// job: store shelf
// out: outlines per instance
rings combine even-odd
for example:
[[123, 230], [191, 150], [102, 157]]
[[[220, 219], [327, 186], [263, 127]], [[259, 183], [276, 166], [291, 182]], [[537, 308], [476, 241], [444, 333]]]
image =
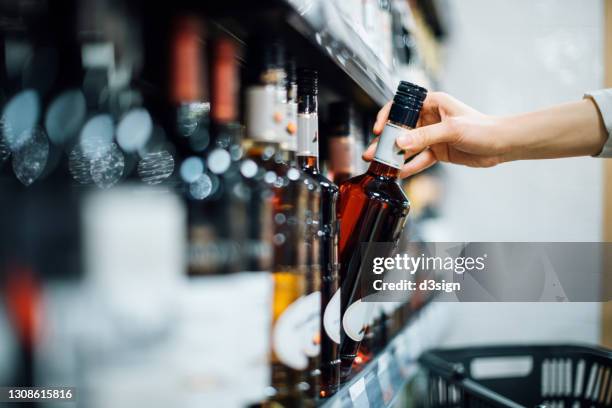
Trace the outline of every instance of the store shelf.
[[374, 46], [365, 42], [366, 36], [340, 10], [337, 1], [321, 0], [269, 0], [257, 2], [242, 0], [226, 0], [221, 4], [213, 2], [194, 5], [206, 15], [211, 16], [227, 31], [244, 43], [248, 43], [248, 34], [271, 28], [281, 33], [284, 39], [294, 51], [299, 63], [314, 66], [320, 71], [321, 82], [341, 96], [368, 110], [376, 110], [392, 98], [398, 79], [394, 78], [392, 70], [384, 64], [374, 51]]
[[[225, 0], [221, 3], [214, 2], [194, 3], [194, 7], [206, 15], [212, 17], [217, 24], [243, 43], [248, 43], [248, 34], [270, 29], [280, 32], [286, 42], [292, 49], [300, 64], [316, 66], [320, 73], [321, 83], [343, 98], [352, 101], [366, 111], [375, 111], [393, 97], [396, 86], [400, 79], [414, 81], [424, 86], [430, 86], [430, 78], [418, 59], [408, 65], [391, 67], [385, 64], [378, 54], [379, 44], [372, 44], [364, 28], [360, 24], [355, 24], [342, 8], [345, 4], [340, 1], [320, 0], [270, 0], [255, 2], [244, 0]], [[400, 10], [404, 27], [414, 28], [410, 7], [402, 4]]]
[[403, 330], [399, 332], [385, 349], [369, 362], [367, 366], [348, 383], [343, 386], [333, 397], [322, 405], [323, 408], [384, 408], [392, 406], [406, 385], [418, 371], [417, 361], [420, 354], [426, 349], [437, 346], [442, 338], [442, 328], [445, 327], [444, 321], [447, 317], [446, 303], [430, 303], [411, 320]]
[[374, 52], [372, 47], [364, 41], [363, 33], [359, 33], [353, 25], [337, 6], [337, 2], [329, 1], [303, 0], [286, 0], [286, 4], [294, 11], [288, 15], [288, 22], [292, 26], [315, 45], [323, 55], [326, 55], [339, 67], [378, 105], [382, 105], [392, 98], [396, 84], [390, 71]]

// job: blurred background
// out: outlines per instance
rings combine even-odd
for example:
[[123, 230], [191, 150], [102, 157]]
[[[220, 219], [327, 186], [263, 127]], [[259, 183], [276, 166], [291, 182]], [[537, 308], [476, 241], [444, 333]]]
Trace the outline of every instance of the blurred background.
[[[578, 5], [565, 4], [561, 7], [546, 1], [505, 2], [470, 1], [447, 3], [452, 33], [445, 44], [445, 63], [440, 79], [440, 88], [479, 110], [496, 115], [504, 115], [534, 110], [581, 98], [588, 90], [604, 88], [604, 3], [599, 1], [591, 1]], [[588, 158], [573, 158], [565, 160], [527, 161], [511, 163], [485, 170], [445, 166], [445, 197], [442, 214], [451, 241], [564, 242], [602, 242], [604, 162]], [[555, 342], [572, 341], [592, 343], [600, 341], [600, 305], [583, 303], [557, 304], [455, 304], [452, 311], [457, 329], [449, 332], [448, 343], [456, 344], [519, 341]]]
[[[271, 288], [264, 274], [270, 251], [280, 237], [266, 238], [258, 202], [270, 172], [249, 158], [246, 91], [273, 60], [291, 83], [296, 67], [307, 66], [319, 70], [320, 167], [334, 182], [368, 169], [360, 154], [369, 143], [375, 113], [393, 94], [399, 80], [407, 80], [436, 91], [444, 91], [487, 114], [508, 115], [579, 99], [585, 92], [605, 87], [605, 1], [561, 2], [549, 0], [353, 0], [179, 1], [159, 3], [114, 0], [72, 1], [0, 1], [0, 385], [65, 385], [79, 388], [79, 406], [250, 406], [270, 396], [268, 364]], [[487, 170], [440, 165], [401, 183], [413, 205], [403, 241], [444, 242], [596, 242], [605, 240], [605, 165], [603, 159], [572, 159], [509, 163]], [[376, 321], [397, 320], [391, 334], [410, 331], [401, 347], [411, 358], [402, 378], [412, 376], [416, 356], [431, 347], [575, 342], [601, 344], [605, 316], [600, 303], [439, 303], [407, 299], [408, 308], [379, 309]], [[387, 346], [387, 340], [372, 342], [373, 357]], [[397, 406], [416, 403], [407, 396]]]

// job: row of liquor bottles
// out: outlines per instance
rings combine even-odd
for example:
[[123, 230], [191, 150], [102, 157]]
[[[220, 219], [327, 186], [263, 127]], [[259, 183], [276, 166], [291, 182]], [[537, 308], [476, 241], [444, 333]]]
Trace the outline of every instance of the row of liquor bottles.
[[[407, 218], [410, 203], [396, 181], [405, 156], [394, 145], [395, 136], [404, 128], [415, 126], [426, 91], [410, 83], [400, 83], [390, 115], [390, 121], [381, 136], [375, 160], [364, 174], [353, 178], [351, 145], [349, 140], [337, 140], [332, 143], [331, 181], [320, 171], [319, 164], [318, 72], [312, 68], [296, 68], [279, 37], [268, 36], [250, 41], [247, 56], [248, 82], [244, 90], [244, 136], [237, 122], [236, 84], [238, 76], [232, 40], [218, 37], [212, 44], [214, 57], [211, 64], [212, 92], [210, 104], [210, 123], [202, 116], [189, 131], [175, 136], [183, 144], [183, 154], [200, 158], [208, 168], [196, 178], [186, 178], [189, 221], [190, 275], [224, 274], [245, 270], [271, 278], [270, 401], [285, 406], [308, 405], [334, 394], [342, 382], [349, 380], [354, 364], [363, 363], [391, 335], [411, 304], [376, 309], [376, 324], [371, 324], [375, 304], [367, 301], [360, 285], [362, 255], [373, 249], [368, 246], [374, 242], [398, 242]], [[201, 106], [200, 73], [202, 63], [198, 24], [191, 19], [179, 22], [174, 37], [172, 80], [177, 122], [194, 106]], [[199, 143], [192, 137], [204, 126], [210, 126], [212, 143], [198, 151]], [[213, 192], [210, 177], [214, 175], [220, 178]], [[218, 164], [223, 153], [227, 158], [225, 167]], [[203, 184], [199, 181], [202, 176], [209, 177]]]
[[[241, 56], [235, 40], [223, 34], [205, 38], [203, 20], [193, 16], [175, 18], [169, 30], [169, 49], [161, 68], [148, 70], [117, 88], [105, 75], [120, 76], [112, 62], [103, 63], [106, 49], [100, 44], [87, 44], [80, 49], [82, 67], [90, 74], [103, 72], [101, 83], [89, 88], [91, 76], [83, 78], [83, 90], [69, 90], [51, 102], [42, 127], [38, 126], [43, 88], [25, 89], [11, 98], [3, 109], [2, 141], [13, 158], [13, 169], [23, 183], [29, 185], [43, 173], [51, 147], [69, 154], [68, 171], [77, 182], [107, 188], [130, 175], [129, 158], [139, 156], [138, 173], [146, 183], [177, 187], [188, 207], [189, 276], [199, 277], [249, 273], [269, 283], [269, 308], [261, 313], [269, 314], [269, 400], [285, 406], [309, 405], [336, 392], [342, 381], [349, 380], [353, 366], [364, 362], [396, 332], [420, 301], [382, 306], [366, 301], [360, 285], [361, 255], [368, 252], [370, 242], [398, 242], [409, 211], [409, 203], [396, 181], [404, 155], [394, 147], [395, 135], [404, 127], [414, 126], [425, 94], [423, 88], [401, 82], [390, 116], [390, 121], [380, 138], [376, 158], [365, 173], [355, 178], [359, 139], [351, 131], [349, 106], [345, 103], [329, 106], [332, 134], [328, 135], [330, 161], [325, 175], [319, 168], [318, 74], [314, 67], [298, 68], [279, 36], [254, 34], [248, 41], [245, 69], [240, 73]], [[71, 64], [80, 58], [74, 55], [61, 63]], [[155, 60], [149, 54], [147, 61], [150, 67]], [[70, 72], [81, 72], [72, 64]], [[247, 80], [240, 88], [241, 77]]]

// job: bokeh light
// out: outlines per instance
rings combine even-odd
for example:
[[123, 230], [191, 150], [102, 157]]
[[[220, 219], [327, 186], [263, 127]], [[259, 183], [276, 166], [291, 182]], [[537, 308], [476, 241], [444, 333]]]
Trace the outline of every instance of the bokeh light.
[[211, 152], [208, 157], [208, 169], [215, 174], [221, 174], [227, 171], [230, 166], [231, 162], [231, 157], [229, 153], [225, 149], [217, 148]]
[[14, 150], [13, 154], [12, 163], [13, 170], [18, 180], [26, 186], [31, 185], [43, 172], [49, 156], [49, 143], [46, 135], [43, 129], [38, 126], [24, 131], [19, 139], [24, 141], [18, 149]]
[[168, 151], [162, 150], [163, 151], [152, 152], [145, 155], [138, 164], [137, 169], [138, 174], [142, 181], [149, 185], [159, 184], [171, 176], [174, 170], [174, 159]]
[[202, 174], [204, 170], [204, 163], [202, 159], [195, 156], [191, 156], [183, 161], [180, 168], [180, 175], [183, 181], [187, 183], [192, 183], [196, 181]]
[[5, 106], [3, 110], [2, 118], [3, 124], [2, 129], [4, 136], [4, 140], [11, 151], [15, 151], [26, 142], [20, 139], [21, 136], [28, 136], [24, 132], [33, 128], [37, 122], [40, 116], [40, 99], [38, 93], [31, 89], [27, 89], [13, 96]]
[[86, 104], [84, 95], [80, 90], [72, 89], [63, 92], [54, 99], [51, 103], [46, 114], [45, 121], [45, 126], [49, 139], [56, 145], [62, 145], [78, 133], [86, 114]]
[[91, 174], [93, 182], [99, 187], [104, 189], [109, 188], [116, 184], [120, 179], [122, 177], [125, 165], [125, 159], [123, 154], [116, 144], [112, 143], [110, 148], [101, 155], [94, 158], [91, 162]]
[[143, 147], [149, 139], [153, 130], [153, 123], [150, 114], [146, 109], [140, 108], [136, 108], [129, 111], [122, 119], [119, 123], [117, 129], [117, 142], [122, 149], [126, 152], [134, 152]]

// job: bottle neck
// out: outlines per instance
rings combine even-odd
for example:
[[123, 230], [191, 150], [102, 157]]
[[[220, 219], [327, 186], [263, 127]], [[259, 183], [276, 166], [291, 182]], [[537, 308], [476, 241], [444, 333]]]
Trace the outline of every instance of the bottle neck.
[[396, 145], [396, 138], [407, 131], [413, 128], [407, 124], [401, 123], [396, 123], [392, 121], [388, 121], [383, 130], [379, 139], [373, 162], [378, 163], [396, 170], [398, 174], [404, 163], [404, 151]]
[[368, 168], [367, 173], [375, 176], [393, 179], [397, 179], [400, 173], [400, 169], [396, 168], [380, 162], [373, 160]]
[[204, 82], [202, 76], [203, 69], [202, 28], [202, 23], [199, 19], [185, 17], [177, 20], [172, 40], [171, 61], [171, 97], [175, 104], [181, 104], [199, 101], [206, 98], [203, 86]]
[[298, 96], [298, 114], [312, 114], [310, 113], [318, 114], [318, 101], [316, 95], [308, 94], [303, 94]]
[[282, 145], [281, 144], [281, 149], [282, 153], [281, 158], [282, 156], [283, 161], [290, 165], [294, 166], [298, 163], [296, 157], [296, 152], [291, 150], [285, 149], [284, 150]]
[[298, 96], [298, 122], [297, 153], [299, 160], [299, 165], [305, 168], [318, 171], [318, 161], [319, 149], [318, 136], [319, 138], [318, 122], [317, 96], [309, 94], [302, 94]]
[[237, 95], [239, 86], [238, 79], [238, 68], [235, 57], [236, 51], [234, 43], [228, 39], [223, 38], [216, 41], [213, 46], [214, 55], [211, 72], [211, 117], [213, 121], [217, 126], [222, 127], [236, 121], [238, 111], [237, 106]]

